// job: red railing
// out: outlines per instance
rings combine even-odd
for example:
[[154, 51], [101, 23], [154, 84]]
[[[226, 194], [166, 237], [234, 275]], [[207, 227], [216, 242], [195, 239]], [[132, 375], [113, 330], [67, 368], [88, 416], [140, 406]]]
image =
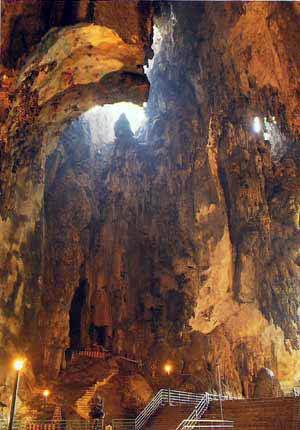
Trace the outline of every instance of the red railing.
[[71, 359], [71, 363], [75, 361], [80, 357], [93, 358], [91, 359], [103, 360], [107, 359], [110, 355], [110, 353], [108, 352], [97, 350], [83, 350], [81, 351], [77, 351], [72, 353]]
[[26, 430], [55, 430], [57, 429], [57, 425], [54, 423], [30, 423], [26, 425]]

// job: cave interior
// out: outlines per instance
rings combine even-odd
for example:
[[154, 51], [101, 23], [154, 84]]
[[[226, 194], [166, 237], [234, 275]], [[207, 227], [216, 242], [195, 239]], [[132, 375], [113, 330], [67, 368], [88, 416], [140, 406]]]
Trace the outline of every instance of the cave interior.
[[[99, 395], [106, 403], [106, 421], [138, 412], [161, 387], [197, 393], [220, 393], [248, 398], [284, 396], [300, 385], [300, 151], [300, 109], [299, 2], [250, 2], [106, 0], [2, 0], [2, 28], [0, 78], [0, 322], [0, 404], [10, 404], [15, 375], [10, 362], [17, 356], [25, 359], [18, 395], [18, 416], [50, 419], [56, 407], [61, 407], [67, 419], [90, 418], [85, 402]], [[44, 405], [41, 394], [46, 386], [52, 392]], [[10, 411], [4, 405], [2, 415], [7, 417]]]

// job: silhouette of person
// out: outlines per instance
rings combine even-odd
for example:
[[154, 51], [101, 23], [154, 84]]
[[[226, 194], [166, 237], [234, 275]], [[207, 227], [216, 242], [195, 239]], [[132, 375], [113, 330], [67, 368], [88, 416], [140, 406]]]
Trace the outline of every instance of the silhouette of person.
[[99, 394], [97, 394], [93, 400], [91, 407], [90, 416], [94, 421], [94, 430], [103, 430], [103, 422], [105, 415], [104, 408], [104, 404], [103, 400]]

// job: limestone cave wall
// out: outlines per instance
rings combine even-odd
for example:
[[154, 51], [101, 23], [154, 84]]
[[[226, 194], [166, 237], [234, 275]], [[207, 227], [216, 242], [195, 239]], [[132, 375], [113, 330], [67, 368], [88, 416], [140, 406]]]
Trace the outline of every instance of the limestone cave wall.
[[[120, 1], [72, 2], [20, 2], [13, 10], [8, 0], [4, 5], [4, 30], [1, 73], [1, 235], [1, 354], [7, 358], [18, 351], [28, 356], [34, 374], [54, 378], [66, 366], [65, 353], [68, 348], [88, 347], [92, 340], [91, 327], [96, 327], [103, 346], [116, 355], [126, 355], [143, 363], [141, 372], [154, 388], [166, 383], [161, 368], [166, 359], [174, 363], [173, 385], [184, 389], [200, 390], [216, 388], [216, 362], [220, 361], [224, 390], [249, 395], [253, 393], [253, 383], [261, 368], [271, 368], [287, 390], [299, 381], [299, 152], [299, 10], [297, 3], [269, 2], [124, 2]], [[93, 106], [124, 100], [141, 104], [147, 100], [147, 123], [137, 136], [133, 134], [125, 117], [121, 117], [115, 126], [115, 141], [97, 147], [89, 124], [80, 115]], [[258, 134], [253, 131], [253, 119], [258, 116], [266, 131]], [[153, 22], [155, 26], [152, 58], [146, 75], [142, 67], [152, 55]], [[11, 37], [16, 28], [24, 30], [22, 39]], [[75, 325], [70, 333], [70, 317]]]

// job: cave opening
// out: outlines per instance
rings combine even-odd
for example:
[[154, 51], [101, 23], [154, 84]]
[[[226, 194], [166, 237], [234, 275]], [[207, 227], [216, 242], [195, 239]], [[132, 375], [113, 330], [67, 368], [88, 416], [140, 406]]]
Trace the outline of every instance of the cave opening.
[[80, 350], [82, 346], [82, 334], [83, 312], [83, 308], [86, 303], [87, 299], [87, 280], [81, 280], [78, 287], [75, 292], [72, 300], [69, 315], [69, 326], [70, 348], [72, 350]]
[[96, 105], [81, 115], [82, 116], [78, 119], [88, 124], [92, 143], [97, 149], [103, 145], [113, 143], [115, 139], [115, 132], [114, 128], [117, 121], [123, 113], [125, 114], [133, 134], [137, 135], [140, 129], [145, 125], [146, 119], [145, 107], [146, 103], [142, 106], [129, 102], [120, 102], [118, 103], [102, 105], [103, 106]]
[[62, 180], [68, 169], [72, 168], [77, 174], [81, 167], [84, 169], [84, 163], [93, 161], [100, 153], [106, 158], [112, 156], [114, 145], [116, 140], [115, 125], [120, 118], [126, 116], [126, 120], [133, 137], [140, 143], [144, 128], [146, 124], [146, 103], [142, 106], [137, 104], [126, 102], [113, 103], [115, 104], [96, 105], [83, 113], [77, 118], [71, 121], [61, 135], [58, 147], [54, 152], [47, 160], [46, 165], [47, 184], [50, 188], [53, 183], [57, 174]]
[[106, 338], [106, 334], [107, 328], [106, 326], [102, 326], [98, 328], [97, 329], [97, 341], [100, 346], [105, 346]]
[[109, 327], [104, 325], [102, 326], [96, 326], [93, 322], [90, 326], [89, 330], [89, 334], [92, 347], [96, 348], [101, 347], [105, 349], [109, 348], [108, 341], [108, 331]]

